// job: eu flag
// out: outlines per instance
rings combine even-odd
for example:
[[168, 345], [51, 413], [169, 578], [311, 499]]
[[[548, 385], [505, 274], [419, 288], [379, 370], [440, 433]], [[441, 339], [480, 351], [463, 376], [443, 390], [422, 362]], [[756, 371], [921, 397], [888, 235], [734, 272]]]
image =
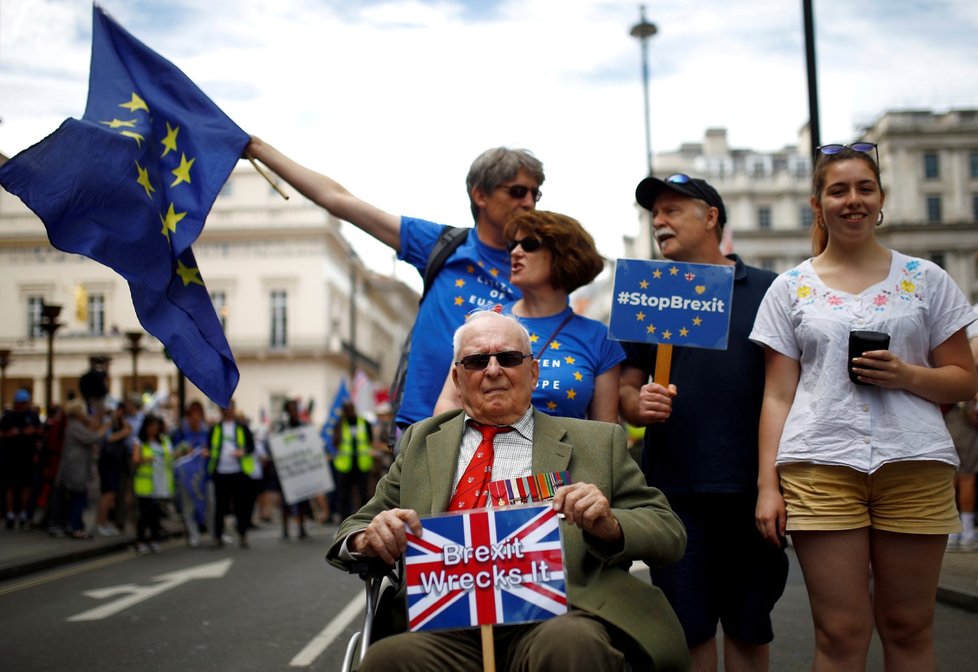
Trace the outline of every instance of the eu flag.
[[65, 252], [82, 254], [115, 270], [128, 281], [136, 314], [144, 328], [163, 343], [176, 365], [211, 399], [225, 408], [240, 378], [234, 359], [191, 251], [214, 201], [250, 138], [176, 67], [138, 41], [98, 8], [94, 7], [91, 69], [87, 107], [81, 120], [67, 119], [54, 133], [0, 167], [0, 184], [23, 201], [44, 222], [51, 245]]
[[336, 448], [333, 444], [333, 435], [336, 426], [343, 414], [342, 407], [345, 401], [352, 399], [346, 383], [345, 379], [341, 379], [339, 387], [334, 397], [327, 417], [321, 430], [321, 437], [324, 441], [328, 454], [335, 455]]

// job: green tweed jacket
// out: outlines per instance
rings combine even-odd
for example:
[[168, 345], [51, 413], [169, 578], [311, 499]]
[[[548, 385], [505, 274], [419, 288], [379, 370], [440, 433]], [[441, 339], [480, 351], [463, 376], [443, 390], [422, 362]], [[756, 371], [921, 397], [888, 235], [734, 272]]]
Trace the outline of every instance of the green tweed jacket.
[[[624, 545], [611, 552], [577, 527], [562, 523], [566, 576], [571, 607], [592, 613], [629, 635], [651, 658], [656, 670], [688, 670], [690, 663], [683, 630], [661, 590], [629, 574], [629, 562], [640, 560], [654, 567], [678, 561], [685, 549], [685, 528], [660, 491], [647, 486], [644, 476], [627, 452], [624, 430], [615, 424], [555, 417], [534, 411], [532, 473], [568, 470], [574, 482], [594, 483], [607, 497], [623, 531]], [[388, 474], [379, 482], [374, 497], [358, 512], [343, 522], [325, 559], [344, 569], [339, 552], [347, 535], [364, 528], [383, 509], [412, 508], [422, 516], [445, 512], [449, 501], [464, 427], [462, 411], [455, 410], [414, 424], [403, 434], [401, 451]]]

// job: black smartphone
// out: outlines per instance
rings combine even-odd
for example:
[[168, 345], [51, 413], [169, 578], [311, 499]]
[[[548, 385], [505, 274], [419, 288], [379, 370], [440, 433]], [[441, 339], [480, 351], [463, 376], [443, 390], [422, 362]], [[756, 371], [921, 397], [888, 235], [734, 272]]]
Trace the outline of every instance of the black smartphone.
[[853, 358], [861, 356], [864, 352], [876, 350], [884, 350], [888, 349], [890, 341], [890, 336], [886, 333], [874, 331], [851, 331], [849, 334], [847, 367], [850, 380], [855, 384], [860, 385], [868, 385], [869, 383], [859, 381], [853, 371], [853, 366], [852, 362]]

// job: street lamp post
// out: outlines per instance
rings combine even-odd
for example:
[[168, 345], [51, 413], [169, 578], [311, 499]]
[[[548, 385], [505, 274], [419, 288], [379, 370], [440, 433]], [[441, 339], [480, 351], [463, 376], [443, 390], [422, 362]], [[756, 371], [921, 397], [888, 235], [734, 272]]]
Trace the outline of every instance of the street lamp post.
[[45, 382], [45, 395], [46, 413], [50, 413], [52, 405], [53, 371], [53, 346], [55, 333], [63, 324], [56, 321], [62, 309], [62, 305], [50, 304], [45, 302], [42, 306], [42, 316], [40, 326], [43, 331], [47, 334], [47, 366]]
[[137, 361], [139, 353], [144, 349], [140, 346], [140, 341], [143, 336], [143, 332], [137, 331], [130, 331], [125, 333], [128, 344], [124, 349], [131, 354], [132, 362], [132, 379], [131, 392], [138, 395], [138, 372]]
[[10, 362], [10, 357], [11, 351], [8, 349], [0, 349], [0, 410], [6, 407], [5, 394], [6, 382], [5, 373], [6, 369]]
[[640, 4], [640, 22], [631, 28], [630, 35], [640, 40], [642, 55], [642, 70], [644, 97], [644, 116], [646, 151], [647, 167], [648, 175], [651, 176], [653, 172], [652, 163], [652, 154], [650, 132], [649, 76], [648, 59], [648, 40], [658, 32], [655, 24], [647, 21], [645, 15], [645, 6]]

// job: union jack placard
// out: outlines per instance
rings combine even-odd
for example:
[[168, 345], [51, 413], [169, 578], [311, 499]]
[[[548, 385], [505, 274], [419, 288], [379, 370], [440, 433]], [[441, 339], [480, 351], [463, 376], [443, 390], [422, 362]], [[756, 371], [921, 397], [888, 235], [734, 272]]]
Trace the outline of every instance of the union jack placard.
[[514, 507], [503, 510], [474, 510], [422, 519], [423, 537], [417, 537], [409, 533], [405, 562], [409, 627], [411, 631], [474, 627], [478, 625], [507, 624], [544, 620], [565, 613], [568, 607], [563, 566], [562, 541], [558, 518], [550, 504]]

